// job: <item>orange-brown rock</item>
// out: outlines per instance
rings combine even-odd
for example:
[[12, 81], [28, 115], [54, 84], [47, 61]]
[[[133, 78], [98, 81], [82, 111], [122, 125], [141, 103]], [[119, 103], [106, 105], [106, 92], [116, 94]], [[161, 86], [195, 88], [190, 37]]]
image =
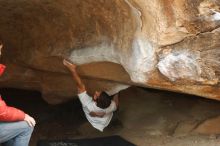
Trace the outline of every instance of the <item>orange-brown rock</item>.
[[220, 2], [215, 0], [102, 0], [31, 0], [19, 0], [15, 1], [11, 0], [0, 0], [0, 35], [5, 45], [3, 50], [2, 60], [7, 66], [6, 74], [0, 79], [1, 87], [9, 87], [31, 89], [39, 90], [47, 101], [51, 103], [58, 103], [69, 99], [76, 93], [74, 83], [69, 72], [62, 64], [62, 58], [68, 58], [80, 66], [78, 69], [90, 93], [96, 90], [106, 90], [109, 94], [113, 94], [129, 85], [133, 85], [154, 88], [197, 95], [213, 99], [220, 100], [219, 76], [220, 78], [220, 53], [219, 49], [220, 29]]

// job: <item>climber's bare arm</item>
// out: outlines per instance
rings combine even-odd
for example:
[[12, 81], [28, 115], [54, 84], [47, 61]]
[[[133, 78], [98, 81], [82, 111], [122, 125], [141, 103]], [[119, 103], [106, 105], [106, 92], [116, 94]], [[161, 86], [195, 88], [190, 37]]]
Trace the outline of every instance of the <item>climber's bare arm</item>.
[[119, 96], [119, 93], [117, 94], [113, 97], [113, 101], [115, 102], [116, 106], [117, 108], [119, 104], [119, 98], [118, 100]]
[[93, 111], [89, 113], [91, 117], [98, 117], [102, 118], [105, 114], [104, 112], [93, 112]]
[[73, 78], [76, 82], [77, 87], [78, 91], [79, 94], [85, 91], [86, 91], [85, 86], [77, 72], [76, 69], [77, 66], [74, 64], [70, 62], [65, 59], [64, 58], [63, 63], [63, 64], [71, 71]]

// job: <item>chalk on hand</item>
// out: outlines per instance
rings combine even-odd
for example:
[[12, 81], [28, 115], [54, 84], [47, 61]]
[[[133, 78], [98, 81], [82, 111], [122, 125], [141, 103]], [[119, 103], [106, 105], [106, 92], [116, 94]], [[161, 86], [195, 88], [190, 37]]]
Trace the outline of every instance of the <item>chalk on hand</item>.
[[71, 65], [71, 64], [75, 64], [74, 63], [70, 61], [70, 60], [65, 58], [65, 60], [64, 58], [65, 62]]

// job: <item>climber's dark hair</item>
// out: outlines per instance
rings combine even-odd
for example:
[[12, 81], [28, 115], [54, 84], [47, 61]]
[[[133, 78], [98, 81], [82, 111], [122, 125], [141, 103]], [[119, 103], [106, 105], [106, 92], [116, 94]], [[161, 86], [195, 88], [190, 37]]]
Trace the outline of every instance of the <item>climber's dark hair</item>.
[[102, 91], [99, 97], [100, 98], [97, 98], [96, 102], [98, 107], [102, 108], [103, 109], [104, 109], [110, 106], [111, 102], [110, 96], [106, 93], [107, 92]]

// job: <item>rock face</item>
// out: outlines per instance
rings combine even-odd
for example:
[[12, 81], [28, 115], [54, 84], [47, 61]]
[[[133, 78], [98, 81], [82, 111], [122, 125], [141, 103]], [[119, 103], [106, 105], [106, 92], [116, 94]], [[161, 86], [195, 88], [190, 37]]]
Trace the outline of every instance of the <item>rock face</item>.
[[68, 58], [79, 66], [78, 70], [84, 81], [90, 94], [96, 90], [106, 90], [109, 94], [113, 94], [120, 90], [132, 85], [147, 87], [186, 93], [219, 100], [220, 96], [219, 78], [220, 76], [220, 44], [218, 40], [220, 39], [220, 1], [216, 0], [106, 0], [52, 0], [17, 0], [16, 2], [12, 0], [0, 0], [0, 12], [2, 16], [0, 19], [0, 35], [5, 45], [3, 51], [2, 60], [7, 66], [6, 74], [0, 79], [1, 87], [12, 87], [39, 90], [47, 101], [54, 104], [67, 100], [77, 93], [73, 81], [69, 73], [62, 64], [62, 58]]
[[206, 134], [216, 134], [216, 135], [220, 133], [220, 127], [218, 123], [219, 123], [220, 119], [220, 117], [214, 117], [216, 118], [212, 118], [207, 120], [203, 122], [199, 125], [198, 126], [193, 132], [195, 133]]

